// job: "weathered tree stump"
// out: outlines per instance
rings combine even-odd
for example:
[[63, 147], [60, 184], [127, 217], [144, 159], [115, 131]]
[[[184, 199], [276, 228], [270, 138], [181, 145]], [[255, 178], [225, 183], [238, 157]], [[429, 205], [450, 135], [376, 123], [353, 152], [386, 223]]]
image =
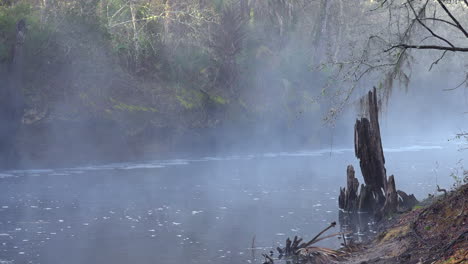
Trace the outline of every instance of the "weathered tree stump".
[[394, 176], [392, 175], [388, 178], [387, 187], [385, 191], [385, 202], [383, 208], [381, 209], [381, 213], [382, 215], [386, 215], [394, 213], [397, 211], [398, 202], [398, 198], [397, 189], [396, 191]]
[[383, 216], [395, 213], [399, 208], [403, 207], [414, 206], [416, 200], [413, 195], [409, 196], [404, 192], [396, 190], [395, 180], [393, 175], [387, 180], [385, 164], [385, 159], [381, 140], [378, 116], [378, 104], [375, 86], [361, 102], [361, 104], [367, 107], [367, 117], [356, 120], [354, 132], [355, 154], [360, 161], [360, 166], [365, 184], [361, 185], [360, 192], [358, 192], [359, 183], [355, 176], [354, 169], [350, 164], [347, 169], [347, 188], [340, 189], [339, 202], [339, 207], [344, 210], [349, 212], [360, 211], [372, 213], [379, 219]]
[[404, 211], [411, 210], [418, 202], [418, 201], [413, 194], [409, 195], [404, 192], [405, 191], [398, 190], [397, 192], [399, 197], [398, 200], [398, 210], [400, 211]]
[[359, 203], [358, 210], [364, 212], [373, 212], [374, 210], [375, 204], [375, 200], [369, 187], [369, 186], [362, 184], [361, 187], [359, 195]]
[[347, 168], [347, 188], [340, 189], [339, 204], [340, 208], [342, 208], [346, 211], [353, 211], [357, 209], [359, 204], [359, 200], [358, 193], [359, 183], [357, 179], [356, 177], [355, 179], [355, 171], [353, 166], [349, 165]]
[[360, 161], [360, 167], [366, 185], [368, 185], [377, 202], [383, 205], [384, 199], [382, 190], [386, 189], [387, 180], [386, 176], [385, 161], [381, 140], [379, 123], [378, 118], [378, 104], [375, 86], [373, 91], [369, 91], [367, 98], [367, 103], [362, 101], [362, 104], [367, 106], [369, 119], [364, 117], [359, 120], [356, 120], [355, 129], [355, 155]]

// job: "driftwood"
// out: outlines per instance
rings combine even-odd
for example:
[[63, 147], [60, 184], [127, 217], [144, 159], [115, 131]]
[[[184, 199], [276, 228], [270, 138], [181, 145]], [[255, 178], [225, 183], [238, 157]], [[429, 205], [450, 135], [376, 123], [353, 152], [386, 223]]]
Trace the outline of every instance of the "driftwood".
[[354, 169], [350, 164], [347, 169], [347, 188], [340, 188], [339, 203], [339, 207], [345, 211], [352, 212], [360, 211], [373, 213], [378, 219], [385, 215], [389, 215], [397, 212], [399, 208], [408, 207], [417, 202], [413, 195], [410, 196], [401, 191], [397, 192], [394, 176], [390, 176], [388, 180], [387, 179], [385, 164], [385, 159], [381, 140], [378, 116], [379, 111], [376, 88], [374, 87], [363, 100], [361, 104], [367, 106], [367, 117], [356, 120], [354, 132], [355, 154], [360, 161], [359, 163], [364, 181], [358, 193], [359, 182], [355, 176]]
[[304, 240], [295, 236], [292, 241], [289, 237], [286, 240], [285, 246], [284, 248], [276, 247], [281, 259], [284, 255], [286, 257], [297, 256], [300, 254], [301, 250], [309, 248], [312, 245], [317, 242], [327, 238], [334, 237], [335, 237], [341, 233], [329, 235], [330, 236], [321, 237], [325, 232], [332, 228], [336, 226], [336, 222], [332, 222], [330, 225], [320, 232], [310, 240], [308, 242], [300, 243]]
[[[352, 252], [356, 250], [356, 245], [352, 243], [345, 243], [343, 248], [336, 250], [315, 246], [316, 243], [323, 240], [334, 237], [343, 237], [350, 232], [340, 232], [331, 234], [324, 236], [322, 235], [330, 229], [336, 226], [336, 222], [332, 222], [332, 223], [307, 242], [301, 242], [304, 240], [296, 236], [291, 240], [288, 236], [284, 248], [276, 247], [279, 254], [278, 259], [280, 260], [285, 258], [285, 263], [333, 263], [336, 261], [341, 261]], [[264, 264], [270, 264], [274, 263], [273, 252], [270, 250], [270, 255], [262, 254], [265, 259]]]

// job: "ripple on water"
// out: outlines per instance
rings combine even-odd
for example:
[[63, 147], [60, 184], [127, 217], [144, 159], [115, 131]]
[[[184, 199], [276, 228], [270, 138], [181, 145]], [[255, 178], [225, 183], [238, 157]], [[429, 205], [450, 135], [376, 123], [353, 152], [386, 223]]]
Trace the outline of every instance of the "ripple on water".
[[121, 168], [125, 170], [140, 169], [148, 169], [159, 168], [163, 168], [166, 166], [159, 164], [133, 164], [135, 165], [131, 165]]
[[1, 173], [0, 174], [0, 179], [5, 178], [14, 177], [14, 175], [13, 174]]

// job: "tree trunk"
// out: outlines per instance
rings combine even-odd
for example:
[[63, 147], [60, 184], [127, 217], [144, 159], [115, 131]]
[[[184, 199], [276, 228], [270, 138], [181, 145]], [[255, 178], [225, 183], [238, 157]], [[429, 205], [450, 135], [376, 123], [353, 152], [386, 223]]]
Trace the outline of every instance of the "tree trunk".
[[130, 0], [129, 4], [132, 22], [133, 36], [134, 49], [135, 51], [134, 60], [135, 71], [138, 72], [138, 69], [140, 64], [139, 60], [140, 52], [139, 39], [137, 25], [137, 21], [135, 5], [135, 0]]

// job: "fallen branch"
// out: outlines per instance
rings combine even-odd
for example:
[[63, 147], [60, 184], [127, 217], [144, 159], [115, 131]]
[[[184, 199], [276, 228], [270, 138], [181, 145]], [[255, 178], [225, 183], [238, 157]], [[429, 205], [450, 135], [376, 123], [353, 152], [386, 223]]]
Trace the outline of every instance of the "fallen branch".
[[332, 228], [336, 226], [336, 222], [332, 222], [330, 225], [319, 233], [313, 238], [303, 246], [304, 248], [309, 246], [316, 242], [316, 239], [320, 237], [323, 233]]
[[264, 253], [261, 255], [265, 258], [265, 262], [262, 264], [273, 264], [274, 262], [273, 258], [272, 258], [268, 255]]

